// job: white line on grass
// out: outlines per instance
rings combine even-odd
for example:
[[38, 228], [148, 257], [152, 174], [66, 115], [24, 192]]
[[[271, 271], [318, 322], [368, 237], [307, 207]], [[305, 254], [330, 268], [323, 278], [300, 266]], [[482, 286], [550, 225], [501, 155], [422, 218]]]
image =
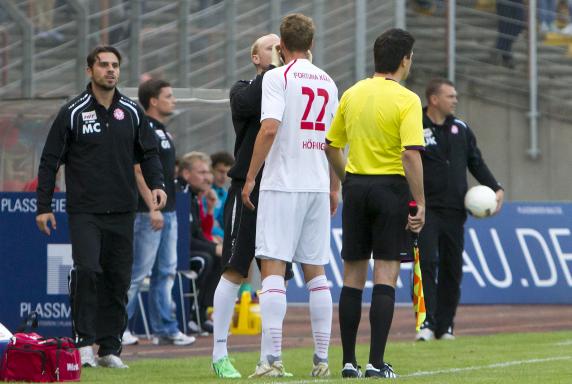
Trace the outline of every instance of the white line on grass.
[[[408, 374], [398, 376], [400, 377], [407, 377], [428, 376], [432, 375], [445, 374], [484, 369], [490, 369], [501, 368], [518, 365], [541, 363], [553, 361], [572, 360], [572, 356], [559, 356], [557, 357], [552, 357], [548, 358], [510, 361], [486, 365], [465, 367], [463, 368], [454, 368], [431, 371], [421, 371]], [[339, 378], [333, 378], [325, 379], [317, 378], [315, 379], [309, 379], [294, 381], [270, 381], [273, 383], [302, 384], [321, 383], [325, 383], [341, 379]]]
[[572, 339], [570, 340], [563, 340], [565, 341], [555, 343], [554, 345], [561, 346], [563, 346], [572, 345]]
[[426, 376], [432, 375], [454, 373], [466, 371], [470, 371], [482, 369], [487, 369], [502, 368], [511, 366], [527, 364], [542, 363], [552, 361], [568, 360], [572, 359], [572, 356], [560, 356], [548, 358], [523, 360], [511, 361], [480, 366], [473, 366], [461, 368], [455, 368], [432, 371], [420, 371], [405, 375], [401, 375], [401, 377], [405, 377]]

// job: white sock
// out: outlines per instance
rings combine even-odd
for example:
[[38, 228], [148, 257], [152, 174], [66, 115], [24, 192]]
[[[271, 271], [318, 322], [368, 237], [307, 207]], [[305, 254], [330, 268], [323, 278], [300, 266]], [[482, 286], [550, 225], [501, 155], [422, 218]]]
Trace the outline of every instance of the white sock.
[[261, 361], [267, 361], [270, 354], [274, 360], [281, 360], [282, 332], [282, 328], [287, 306], [285, 285], [283, 276], [271, 275], [262, 280], [262, 288], [259, 299], [262, 322], [261, 355]]
[[228, 355], [227, 346], [227, 341], [229, 329], [234, 313], [235, 303], [240, 286], [240, 284], [236, 284], [222, 277], [221, 277], [214, 294], [213, 331], [213, 363]]
[[332, 318], [332, 309], [333, 311], [332, 299], [326, 276], [320, 275], [311, 280], [306, 284], [309, 291], [309, 305], [311, 321], [315, 350], [315, 354], [319, 359], [327, 361], [328, 355], [328, 350], [330, 341]]

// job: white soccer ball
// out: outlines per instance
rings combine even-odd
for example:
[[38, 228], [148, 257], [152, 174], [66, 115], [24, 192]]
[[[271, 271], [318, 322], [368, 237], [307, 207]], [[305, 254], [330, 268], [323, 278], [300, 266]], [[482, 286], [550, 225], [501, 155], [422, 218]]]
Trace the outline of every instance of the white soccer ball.
[[490, 216], [495, 212], [497, 205], [496, 193], [490, 188], [484, 185], [480, 185], [470, 188], [465, 196], [464, 203], [467, 210], [471, 215], [477, 218], [482, 218]]

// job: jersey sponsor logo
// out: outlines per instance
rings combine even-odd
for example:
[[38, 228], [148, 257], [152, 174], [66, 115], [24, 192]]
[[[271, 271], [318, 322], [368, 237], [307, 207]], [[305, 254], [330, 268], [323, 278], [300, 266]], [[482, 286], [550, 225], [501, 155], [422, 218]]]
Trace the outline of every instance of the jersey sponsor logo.
[[79, 364], [75, 363], [67, 363], [67, 367], [66, 365], [67, 371], [79, 371]]
[[457, 133], [458, 135], [459, 129], [457, 125], [456, 125], [452, 125], [451, 128], [451, 133], [456, 135]]
[[171, 146], [168, 140], [161, 140], [161, 147], [164, 149], [170, 149], [171, 147]]
[[115, 119], [119, 120], [123, 120], [125, 116], [125, 115], [122, 109], [118, 108], [116, 108], [113, 113]]
[[96, 112], [94, 111], [90, 111], [86, 112], [82, 112], [82, 119], [85, 123], [85, 121], [89, 121], [91, 122], [97, 120]]
[[424, 128], [424, 132], [425, 146], [433, 145], [437, 145], [437, 143], [435, 138], [433, 134], [433, 131], [429, 128]]
[[101, 132], [100, 123], [96, 123], [92, 124], [93, 123], [86, 123], [88, 124], [83, 124], [82, 134], [100, 133]]

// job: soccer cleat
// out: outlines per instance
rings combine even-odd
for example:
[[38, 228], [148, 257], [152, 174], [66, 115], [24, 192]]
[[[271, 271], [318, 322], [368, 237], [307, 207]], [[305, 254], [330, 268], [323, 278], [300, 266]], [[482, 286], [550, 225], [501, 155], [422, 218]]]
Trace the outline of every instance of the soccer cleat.
[[327, 362], [319, 362], [318, 364], [314, 365], [311, 374], [311, 376], [316, 377], [328, 377], [330, 376], [330, 372], [329, 367]]
[[232, 364], [228, 356], [226, 356], [212, 363], [212, 366], [215, 373], [219, 378], [242, 378], [241, 374], [235, 368]]
[[123, 369], [130, 368], [125, 364], [124, 364], [120, 358], [120, 357], [111, 354], [100, 357], [99, 356], [98, 362], [99, 366], [109, 368]]
[[122, 345], [125, 346], [130, 345], [134, 345], [138, 344], [139, 340], [139, 339], [128, 330], [124, 330], [126, 331], [123, 334], [122, 341]]
[[95, 357], [92, 347], [93, 346], [86, 346], [79, 348], [80, 355], [80, 359], [82, 366], [82, 367], [91, 368], [97, 367], [97, 363]]
[[293, 375], [285, 371], [284, 367], [281, 361], [277, 360], [270, 364], [265, 361], [260, 361], [257, 365], [254, 373], [249, 376], [249, 378], [262, 377], [292, 377]]
[[362, 377], [361, 367], [359, 365], [355, 365], [355, 366], [351, 363], [346, 363], [343, 368], [341, 374], [343, 378], [358, 378]]
[[319, 358], [315, 353], [313, 356], [313, 368], [311, 374], [311, 376], [316, 377], [328, 377], [330, 376], [330, 372], [327, 358]]
[[387, 363], [383, 363], [383, 367], [381, 369], [377, 369], [371, 364], [367, 364], [366, 368], [365, 375], [366, 378], [370, 377], [381, 378], [397, 378], [398, 376], [393, 370], [392, 366], [391, 365]]
[[157, 336], [153, 337], [152, 343], [156, 345], [171, 345], [184, 346], [193, 344], [197, 339], [193, 336], [188, 336], [179, 331], [179, 332], [173, 335]]

